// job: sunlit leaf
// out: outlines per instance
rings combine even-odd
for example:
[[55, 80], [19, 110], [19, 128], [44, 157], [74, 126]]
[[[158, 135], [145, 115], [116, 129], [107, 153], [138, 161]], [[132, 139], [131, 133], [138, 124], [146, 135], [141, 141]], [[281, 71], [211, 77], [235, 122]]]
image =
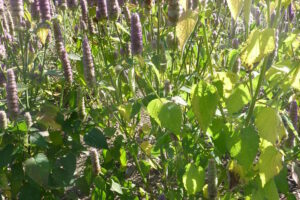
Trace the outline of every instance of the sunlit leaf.
[[259, 107], [256, 114], [255, 119], [255, 124], [258, 130], [260, 137], [272, 143], [272, 144], [276, 144], [276, 141], [280, 139], [284, 136], [286, 135], [286, 131], [284, 127], [283, 123], [276, 109], [269, 107]]
[[48, 27], [41, 27], [43, 26], [39, 27], [37, 31], [37, 35], [40, 40], [42, 44], [45, 44], [50, 30], [49, 29]]
[[259, 138], [256, 131], [253, 127], [247, 127], [249, 128], [242, 129], [239, 134], [239, 140], [232, 146], [230, 151], [230, 155], [238, 161], [238, 163], [247, 169], [251, 166], [257, 154], [259, 145]]
[[245, 24], [248, 26], [249, 25], [250, 15], [252, 0], [244, 0], [244, 12]]
[[181, 107], [173, 102], [169, 101], [165, 99], [156, 99], [152, 101], [151, 101], [147, 107], [147, 110], [151, 117], [155, 119], [155, 120], [159, 125], [168, 129], [176, 134], [179, 134], [180, 132], [182, 121], [182, 114]]
[[227, 3], [228, 5], [232, 16], [235, 21], [237, 20], [237, 18], [239, 15], [242, 9], [243, 5], [243, 0], [227, 0]]
[[230, 114], [233, 114], [241, 110], [245, 105], [249, 103], [251, 99], [250, 97], [251, 97], [247, 88], [243, 85], [239, 85], [238, 87], [234, 89], [232, 93], [225, 101], [227, 109]]
[[243, 45], [243, 48], [241, 54], [241, 58], [244, 64], [245, 64], [249, 67], [250, 67], [255, 63], [259, 62], [262, 59], [267, 55], [274, 51], [275, 47], [275, 30], [270, 28], [262, 30], [257, 30], [257, 29], [252, 31], [247, 40]]
[[194, 86], [192, 90], [192, 99], [191, 103], [192, 105], [192, 109], [198, 121], [201, 128], [202, 128], [205, 132], [211, 122], [214, 115], [216, 111], [219, 98], [217, 91], [217, 89], [213, 86], [208, 84], [203, 81], [200, 81], [199, 85]]
[[271, 146], [266, 147], [261, 153], [258, 165], [259, 171], [259, 175], [262, 183], [262, 187], [264, 187], [266, 183], [270, 180], [281, 171], [282, 167], [283, 156], [274, 146], [270, 145]]
[[205, 172], [204, 171], [202, 167], [196, 167], [195, 164], [191, 163], [186, 166], [185, 169], [186, 170], [184, 175], [183, 176], [183, 184], [188, 193], [188, 194], [192, 195], [197, 193], [197, 192], [201, 191], [204, 185]]
[[48, 178], [50, 170], [50, 165], [48, 159], [43, 153], [40, 153], [35, 156], [35, 157], [27, 159], [24, 164], [25, 169], [25, 173], [32, 179], [37, 183], [42, 186], [46, 186], [48, 183]]
[[178, 37], [180, 50], [183, 50], [185, 44], [192, 33], [195, 27], [197, 21], [198, 15], [199, 14], [195, 11], [188, 10], [188, 11], [184, 13], [181, 17], [179, 22], [177, 23], [176, 30], [176, 36]]

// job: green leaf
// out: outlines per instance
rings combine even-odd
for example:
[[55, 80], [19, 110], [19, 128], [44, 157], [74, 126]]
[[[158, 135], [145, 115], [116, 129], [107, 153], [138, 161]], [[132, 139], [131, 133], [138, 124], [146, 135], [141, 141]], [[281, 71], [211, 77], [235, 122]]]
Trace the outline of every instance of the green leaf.
[[112, 182], [110, 190], [114, 192], [117, 192], [119, 194], [123, 194], [121, 186], [118, 182], [117, 184], [112, 178]]
[[197, 22], [198, 17], [198, 13], [195, 11], [189, 10], [183, 14], [176, 26], [176, 36], [178, 37], [179, 43], [179, 47], [182, 51], [185, 45], [185, 44], [189, 38], [193, 31]]
[[282, 167], [283, 156], [274, 146], [270, 145], [263, 149], [263, 150], [261, 153], [259, 160], [258, 167], [259, 171], [259, 175], [262, 183], [262, 187], [264, 187], [268, 182], [269, 181], [281, 171]]
[[209, 85], [203, 81], [200, 81], [199, 85], [194, 86], [192, 90], [192, 99], [191, 103], [192, 105], [192, 109], [198, 121], [201, 128], [202, 128], [205, 132], [211, 122], [214, 115], [216, 111], [219, 98], [218, 95], [217, 90], [214, 86], [210, 85]]
[[249, 26], [250, 14], [252, 2], [252, 0], [244, 0], [244, 17], [246, 26]]
[[48, 159], [43, 153], [40, 153], [36, 155], [36, 156], [29, 159], [28, 159], [24, 162], [25, 172], [29, 177], [37, 183], [42, 186], [46, 186], [48, 183], [48, 178], [50, 170], [50, 167]]
[[277, 110], [273, 108], [267, 107], [259, 107], [257, 113], [256, 112], [255, 124], [258, 130], [260, 137], [274, 144], [276, 143], [276, 140], [280, 140], [282, 137], [286, 135], [286, 131], [279, 115]]
[[97, 128], [93, 128], [85, 135], [84, 136], [84, 140], [87, 145], [100, 149], [107, 149], [108, 147], [108, 145], [106, 139], [101, 130]]
[[279, 195], [277, 189], [277, 188], [273, 179], [266, 184], [264, 188], [259, 187], [258, 189], [253, 191], [251, 199], [258, 200], [279, 200]]
[[8, 145], [4, 148], [0, 150], [0, 168], [7, 166], [13, 159], [14, 151], [14, 146], [11, 144]]
[[239, 164], [243, 166], [245, 168], [249, 168], [252, 164], [257, 154], [259, 145], [259, 137], [254, 127], [248, 127], [241, 130], [239, 135], [240, 139], [232, 146], [230, 152], [231, 156], [237, 160]]
[[34, 144], [38, 146], [38, 147], [42, 147], [43, 148], [47, 147], [47, 142], [43, 136], [41, 134], [37, 133], [33, 133], [30, 137], [30, 144]]
[[193, 195], [202, 190], [203, 186], [204, 186], [205, 174], [205, 173], [202, 167], [196, 167], [195, 164], [191, 163], [185, 166], [185, 173], [183, 176], [183, 184], [188, 193], [188, 194]]
[[243, 45], [243, 47], [241, 53], [241, 58], [244, 64], [246, 64], [250, 68], [253, 64], [258, 62], [266, 56], [275, 50], [275, 30], [270, 28], [262, 30], [258, 30], [256, 29], [252, 31], [247, 40]]
[[241, 11], [243, 4], [243, 0], [227, 0], [227, 3], [229, 7], [231, 14], [231, 15], [235, 21], [236, 21]]
[[153, 119], [162, 127], [164, 127], [172, 131], [176, 134], [179, 134], [180, 132], [182, 121], [182, 111], [180, 106], [172, 102], [165, 99], [155, 99], [150, 102], [147, 107], [148, 112]]
[[246, 86], [242, 85], [239, 85], [238, 87], [234, 89], [232, 93], [225, 101], [227, 109], [230, 114], [233, 114], [239, 111], [247, 104], [248, 104], [251, 99], [251, 97], [248, 90]]
[[43, 26], [39, 27], [37, 31], [37, 35], [43, 45], [46, 43], [46, 40], [48, 36], [49, 32], [49, 28], [47, 26], [45, 27], [41, 27]]

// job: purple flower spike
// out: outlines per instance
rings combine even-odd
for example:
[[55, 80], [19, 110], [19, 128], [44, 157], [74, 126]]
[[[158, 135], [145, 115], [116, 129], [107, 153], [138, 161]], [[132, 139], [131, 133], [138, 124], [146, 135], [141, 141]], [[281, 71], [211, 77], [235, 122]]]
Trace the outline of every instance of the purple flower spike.
[[9, 115], [11, 119], [15, 120], [17, 117], [19, 113], [19, 106], [17, 90], [17, 86], [13, 69], [8, 69], [7, 72], [7, 83], [6, 87], [7, 97], [7, 106]]
[[137, 13], [133, 13], [131, 16], [131, 49], [132, 55], [134, 55], [141, 54], [143, 50], [143, 44], [142, 31], [140, 19], [138, 14]]

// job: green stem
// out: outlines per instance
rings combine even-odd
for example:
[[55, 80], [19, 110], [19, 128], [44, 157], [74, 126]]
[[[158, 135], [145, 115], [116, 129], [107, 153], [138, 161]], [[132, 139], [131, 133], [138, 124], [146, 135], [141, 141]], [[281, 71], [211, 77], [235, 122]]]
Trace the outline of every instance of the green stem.
[[[246, 118], [245, 125], [248, 126], [250, 121], [253, 114], [254, 109], [261, 86], [265, 77], [265, 74], [267, 70], [267, 66], [269, 59], [271, 59], [269, 55], [267, 58], [265, 58], [263, 65], [261, 69], [261, 70], [258, 82], [255, 93], [252, 99], [250, 106], [249, 111]], [[248, 77], [251, 78], [253, 77]]]

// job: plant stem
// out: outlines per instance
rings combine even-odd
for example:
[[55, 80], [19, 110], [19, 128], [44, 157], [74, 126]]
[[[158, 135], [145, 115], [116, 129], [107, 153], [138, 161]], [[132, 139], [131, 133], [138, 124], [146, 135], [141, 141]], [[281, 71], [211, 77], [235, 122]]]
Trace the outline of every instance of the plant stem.
[[[267, 58], [266, 57], [262, 66], [258, 82], [255, 93], [252, 99], [250, 106], [249, 111], [246, 118], [245, 125], [246, 126], [248, 126], [251, 118], [253, 114], [254, 109], [261, 86], [265, 77], [265, 74], [267, 70], [267, 66], [269, 59], [271, 59], [269, 55]], [[250, 76], [249, 78], [251, 78]]]

